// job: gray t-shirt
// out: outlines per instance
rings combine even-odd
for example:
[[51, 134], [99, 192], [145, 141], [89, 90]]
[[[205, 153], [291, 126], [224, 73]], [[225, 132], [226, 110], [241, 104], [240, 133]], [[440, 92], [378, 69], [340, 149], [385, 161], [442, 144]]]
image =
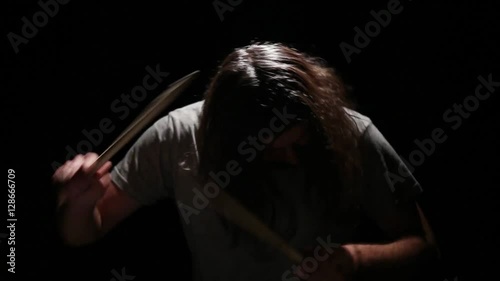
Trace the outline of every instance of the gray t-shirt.
[[[155, 204], [159, 200], [169, 197], [177, 200], [184, 233], [192, 254], [194, 280], [225, 281], [239, 281], [292, 280], [291, 270], [293, 265], [281, 252], [268, 248], [266, 244], [240, 244], [234, 245], [214, 211], [205, 205], [207, 197], [195, 192], [198, 187], [194, 177], [198, 164], [195, 133], [199, 124], [203, 100], [172, 111], [149, 127], [134, 144], [123, 159], [113, 169], [111, 175], [115, 184], [142, 204], [147, 205]], [[362, 164], [365, 171], [362, 190], [363, 208], [367, 218], [375, 224], [388, 218], [396, 209], [397, 202], [404, 200], [414, 200], [423, 190], [398, 155], [369, 118], [355, 111], [347, 110], [362, 134], [361, 147], [364, 156]], [[285, 218], [274, 220], [286, 224], [288, 211], [292, 208], [295, 214], [296, 229], [286, 237], [287, 242], [296, 249], [313, 248], [319, 245], [330, 245], [350, 242], [358, 229], [337, 225], [331, 221], [326, 221], [317, 214], [314, 206], [303, 204], [300, 194], [304, 187], [304, 172], [297, 168], [289, 168], [273, 174], [278, 189], [295, 191], [287, 195], [286, 206], [276, 205], [276, 216]], [[286, 233], [286, 225], [277, 225], [272, 228], [280, 233]]]

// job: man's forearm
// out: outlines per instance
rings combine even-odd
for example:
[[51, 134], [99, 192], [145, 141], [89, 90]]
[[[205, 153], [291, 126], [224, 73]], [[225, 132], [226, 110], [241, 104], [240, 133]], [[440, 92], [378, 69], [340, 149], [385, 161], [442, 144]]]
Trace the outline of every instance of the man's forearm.
[[350, 254], [353, 258], [356, 280], [377, 280], [382, 277], [385, 280], [412, 280], [420, 270], [420, 266], [424, 266], [431, 259], [435, 257], [436, 249], [423, 238], [416, 236], [411, 236], [388, 244], [376, 245], [352, 244], [343, 246]]
[[101, 224], [99, 211], [96, 207], [96, 202], [93, 200], [81, 200], [74, 202], [65, 202], [60, 205], [58, 210], [59, 222], [59, 230], [64, 243], [70, 246], [80, 246], [94, 242], [100, 236], [100, 224]]

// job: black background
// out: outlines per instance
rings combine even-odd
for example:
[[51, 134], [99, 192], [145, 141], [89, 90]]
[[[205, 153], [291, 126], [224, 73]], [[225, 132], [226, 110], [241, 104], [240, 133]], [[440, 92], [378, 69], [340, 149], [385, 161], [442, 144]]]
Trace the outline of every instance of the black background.
[[[65, 248], [58, 239], [54, 227], [54, 192], [49, 180], [53, 172], [52, 163], [65, 161], [67, 145], [74, 148], [86, 138], [81, 131], [98, 128], [100, 119], [111, 118], [116, 128], [93, 147], [94, 152], [101, 153], [149, 102], [173, 81], [197, 69], [202, 70], [199, 78], [167, 111], [200, 99], [218, 62], [230, 51], [255, 39], [280, 41], [326, 59], [352, 87], [352, 94], [360, 111], [370, 117], [397, 151], [405, 158], [418, 147], [413, 141], [430, 137], [434, 128], [443, 128], [448, 137], [413, 172], [424, 188], [422, 204], [436, 233], [443, 254], [442, 279], [481, 280], [497, 277], [498, 222], [497, 141], [498, 119], [495, 114], [498, 88], [454, 131], [443, 118], [443, 113], [473, 94], [478, 83], [477, 77], [492, 75], [494, 81], [500, 81], [498, 65], [498, 11], [491, 1], [401, 1], [402, 12], [392, 16], [391, 21], [348, 64], [338, 45], [343, 42], [353, 45], [355, 25], [363, 29], [373, 18], [369, 11], [386, 9], [388, 1], [296, 1], [258, 1], [244, 0], [231, 11], [225, 12], [221, 21], [211, 1], [159, 1], [152, 3], [137, 1], [114, 3], [75, 0], [59, 7], [58, 13], [15, 53], [6, 35], [11, 32], [21, 35], [24, 15], [31, 20], [34, 13], [41, 10], [36, 1], [13, 2], [3, 8], [6, 20], [3, 24], [4, 44], [2, 71], [7, 89], [1, 92], [4, 103], [4, 132], [5, 166], [16, 171], [16, 272], [8, 277], [33, 277], [39, 280], [112, 280], [111, 270], [126, 268], [127, 274], [136, 276], [134, 280], [189, 280], [190, 259], [173, 202], [168, 200], [139, 211], [95, 245], [77, 249]], [[113, 101], [142, 83], [146, 66], [157, 66], [171, 74], [122, 120], [109, 108]], [[7, 240], [1, 239], [2, 271], [6, 271]], [[112, 160], [118, 162], [125, 149]]]

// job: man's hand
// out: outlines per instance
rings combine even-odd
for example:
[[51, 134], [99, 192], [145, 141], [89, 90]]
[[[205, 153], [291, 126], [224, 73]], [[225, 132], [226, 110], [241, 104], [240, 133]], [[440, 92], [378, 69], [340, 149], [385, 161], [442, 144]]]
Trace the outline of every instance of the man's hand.
[[60, 197], [59, 204], [68, 201], [79, 201], [83, 204], [82, 200], [88, 203], [94, 203], [101, 198], [105, 191], [111, 180], [109, 170], [112, 166], [111, 162], [108, 162], [104, 165], [94, 174], [90, 174], [90, 168], [98, 157], [98, 155], [94, 153], [88, 153], [84, 155], [78, 155], [73, 159], [68, 161], [63, 165], [57, 169], [52, 178], [53, 184], [60, 188]]
[[[302, 280], [313, 281], [348, 281], [353, 279], [356, 269], [355, 259], [349, 249], [345, 247], [339, 247], [334, 250], [332, 254], [328, 254], [324, 249], [318, 256], [328, 256], [327, 260], [321, 261], [316, 260], [312, 262], [311, 258], [314, 259], [312, 251], [306, 251], [306, 257], [294, 273]], [[317, 267], [314, 265], [318, 264]]]
[[67, 162], [54, 173], [52, 178], [53, 182], [59, 189], [59, 203], [58, 208], [59, 230], [64, 243], [70, 246], [82, 246], [93, 242], [100, 238], [125, 218], [140, 207], [140, 204], [126, 193], [122, 191], [112, 182], [110, 171], [112, 165], [109, 161], [101, 167], [95, 174], [90, 171], [93, 164], [98, 157], [96, 153], [89, 153], [85, 155], [79, 155]]

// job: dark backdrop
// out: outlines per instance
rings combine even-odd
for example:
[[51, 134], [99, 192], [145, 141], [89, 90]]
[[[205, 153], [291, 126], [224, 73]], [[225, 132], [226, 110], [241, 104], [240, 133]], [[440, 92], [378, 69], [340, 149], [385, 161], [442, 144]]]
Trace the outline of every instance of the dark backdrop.
[[[14, 2], [5, 7], [3, 77], [8, 88], [1, 93], [4, 99], [4, 134], [7, 169], [14, 169], [16, 176], [15, 274], [9, 273], [9, 277], [29, 276], [41, 280], [113, 280], [113, 270], [135, 276], [135, 280], [170, 280], [189, 279], [190, 259], [173, 202], [168, 200], [141, 210], [128, 219], [99, 243], [85, 248], [73, 249], [62, 246], [54, 230], [54, 189], [49, 185], [54, 163], [64, 163], [68, 146], [75, 149], [88, 139], [81, 131], [97, 129], [101, 120], [108, 117], [115, 128], [91, 145], [94, 152], [101, 153], [149, 102], [173, 81], [197, 69], [201, 70], [200, 78], [165, 112], [200, 99], [218, 62], [230, 51], [255, 39], [285, 42], [304, 51], [321, 56], [336, 68], [350, 86], [359, 111], [371, 117], [395, 149], [406, 159], [419, 148], [414, 141], [430, 138], [434, 129], [442, 128], [448, 137], [415, 166], [414, 174], [426, 190], [421, 201], [435, 230], [443, 255], [442, 280], [484, 280], [495, 273], [498, 239], [494, 231], [498, 225], [498, 198], [497, 141], [498, 119], [495, 115], [498, 87], [474, 107], [474, 96], [479, 76], [500, 82], [498, 63], [498, 12], [490, 1], [418, 1], [402, 0], [387, 25], [373, 31], [371, 39], [347, 60], [340, 47], [342, 42], [355, 47], [355, 27], [362, 29], [375, 18], [370, 12], [385, 9], [391, 1], [250, 1], [218, 1], [231, 7], [220, 18], [211, 0], [203, 1], [173, 1], [104, 3], [100, 1], [72, 1], [63, 5], [43, 22], [43, 15], [38, 18], [39, 29], [23, 35], [24, 17], [33, 24], [33, 14], [43, 10], [37, 1]], [[158, 65], [168, 76], [139, 103], [127, 113], [111, 108], [116, 99], [141, 84], [148, 65], [154, 69]], [[446, 110], [468, 101], [470, 111], [462, 117], [455, 112], [443, 120]], [[7, 239], [4, 234], [1, 239], [2, 272], [6, 270]], [[2, 205], [7, 208], [7, 187]], [[118, 161], [126, 149], [112, 160]], [[1, 227], [0, 235], [8, 230]], [[487, 94], [485, 86], [480, 93]]]

